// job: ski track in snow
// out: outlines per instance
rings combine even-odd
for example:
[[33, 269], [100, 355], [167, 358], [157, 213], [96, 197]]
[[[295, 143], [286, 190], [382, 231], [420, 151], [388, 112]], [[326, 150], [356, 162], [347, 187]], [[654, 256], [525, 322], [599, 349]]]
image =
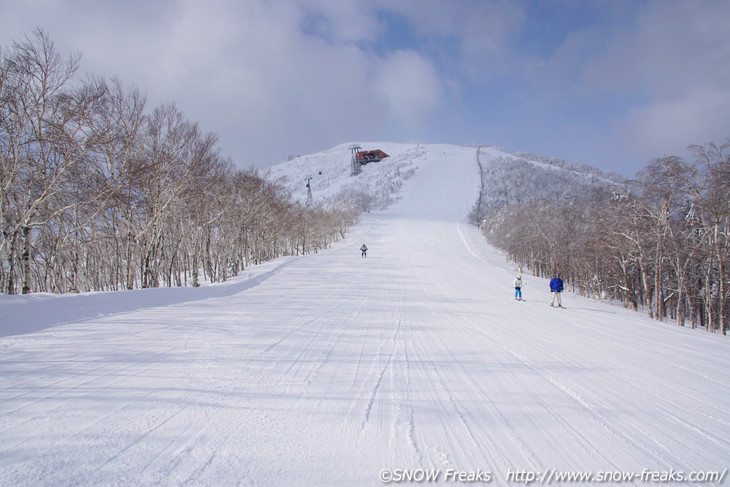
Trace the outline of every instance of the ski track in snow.
[[[565, 293], [566, 311], [549, 308], [546, 281], [525, 275], [525, 303], [511, 300], [513, 269], [465, 219], [478, 191], [476, 149], [446, 146], [385, 147], [394, 156], [413, 157], [418, 171], [403, 189], [403, 198], [386, 211], [366, 216], [345, 241], [322, 253], [272, 262], [229, 284], [196, 289], [23, 299], [0, 300], [0, 311], [9, 322], [0, 341], [0, 485], [37, 486], [119, 485], [378, 486], [380, 469], [413, 468], [493, 471], [494, 485], [507, 485], [507, 470], [623, 471], [724, 470], [730, 457], [730, 342], [724, 337], [657, 323], [635, 313]], [[362, 241], [370, 248], [367, 258], [359, 258]]]

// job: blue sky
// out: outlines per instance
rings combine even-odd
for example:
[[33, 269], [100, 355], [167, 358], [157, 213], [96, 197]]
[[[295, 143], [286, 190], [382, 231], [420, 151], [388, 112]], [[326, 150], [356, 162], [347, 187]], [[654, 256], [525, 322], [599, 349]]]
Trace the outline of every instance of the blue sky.
[[94, 75], [115, 76], [147, 93], [150, 108], [172, 100], [189, 119], [220, 136], [221, 148], [242, 167], [264, 167], [293, 155], [314, 152], [345, 142], [383, 141], [498, 145], [509, 152], [526, 151], [582, 163], [632, 176], [653, 158], [668, 155], [688, 156], [687, 145], [726, 141], [730, 132], [730, 3], [725, 0], [132, 0], [0, 0], [0, 45], [5, 46], [38, 28], [45, 29], [63, 53], [82, 52], [82, 69]]

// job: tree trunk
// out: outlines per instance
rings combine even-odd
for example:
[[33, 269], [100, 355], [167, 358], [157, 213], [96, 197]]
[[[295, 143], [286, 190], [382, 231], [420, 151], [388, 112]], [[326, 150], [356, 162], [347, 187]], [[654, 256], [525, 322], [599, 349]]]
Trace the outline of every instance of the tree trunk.
[[7, 294], [12, 295], [16, 294], [15, 285], [15, 275], [16, 271], [15, 267], [16, 259], [17, 245], [17, 241], [18, 237], [17, 232], [14, 232], [9, 239], [10, 243], [8, 255], [7, 287], [6, 290]]
[[31, 293], [31, 282], [32, 278], [30, 261], [31, 253], [30, 237], [31, 231], [31, 226], [24, 226], [22, 231], [23, 235], [22, 269], [23, 281], [22, 294], [27, 294]]

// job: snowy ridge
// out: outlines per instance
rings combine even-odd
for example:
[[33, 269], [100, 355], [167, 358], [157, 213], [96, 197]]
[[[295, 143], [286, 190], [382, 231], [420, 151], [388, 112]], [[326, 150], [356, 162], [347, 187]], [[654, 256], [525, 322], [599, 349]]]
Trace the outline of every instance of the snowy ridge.
[[538, 156], [532, 156], [528, 159], [490, 149], [479, 149], [480, 166], [482, 173], [482, 183], [481, 208], [472, 217], [480, 221], [493, 212], [505, 206], [520, 205], [545, 199], [565, 201], [590, 194], [592, 189], [601, 188], [617, 191], [626, 191], [631, 189], [631, 182], [618, 176], [607, 175], [587, 166], [571, 165], [567, 162], [565, 168], [560, 164], [564, 161], [542, 161]]
[[[101, 301], [74, 317], [74, 298], [43, 299], [46, 313], [66, 315], [63, 325], [32, 327], [34, 302], [14, 298], [0, 303], [0, 314], [16, 305], [8, 327], [28, 332], [0, 338], [0, 485], [57, 485], [378, 486], [390, 476], [423, 468], [448, 485], [447, 472], [463, 472], [465, 476], [489, 473], [492, 485], [508, 486], [534, 478], [580, 473], [594, 476], [572, 485], [594, 485], [601, 474], [637, 475], [626, 480], [602, 481], [601, 485], [650, 485], [639, 477], [643, 472], [704, 474], [703, 485], [719, 485], [727, 474], [730, 445], [730, 342], [728, 338], [660, 324], [633, 312], [565, 293], [566, 310], [549, 308], [546, 280], [525, 275], [524, 302], [512, 300], [514, 269], [466, 219], [480, 188], [476, 148], [447, 145], [388, 145], [378, 146], [413, 171], [388, 209], [367, 214], [345, 239], [324, 252], [274, 262], [251, 287], [244, 278], [219, 288], [171, 289], [182, 294], [163, 303], [147, 290], [136, 294], [139, 306], [107, 313]], [[340, 161], [339, 149], [303, 158], [290, 180], [299, 185], [305, 171]], [[353, 179], [342, 173], [313, 189], [336, 196]], [[386, 165], [369, 164], [365, 171], [386, 171]], [[370, 249], [364, 259], [358, 250], [363, 241]]]
[[[478, 153], [483, 167], [486, 187], [485, 201], [494, 202], [498, 205], [516, 201], [514, 195], [522, 200], [529, 198], [552, 197], [556, 191], [566, 194], [578, 194], [590, 187], [602, 186], [624, 188], [631, 183], [617, 174], [606, 174], [593, 167], [526, 153], [510, 154], [496, 147], [484, 145], [470, 146], [459, 146], [447, 144], [409, 144], [386, 142], [348, 142], [317, 153], [295, 157], [291, 160], [268, 168], [263, 174], [267, 179], [280, 182], [295, 199], [303, 203], [307, 200], [307, 181], [311, 187], [313, 203], [330, 207], [352, 206], [362, 211], [386, 208], [398, 199], [403, 185], [432, 155], [451, 150], [464, 150]], [[372, 163], [362, 166], [362, 173], [356, 177], [351, 175], [351, 148], [354, 144], [365, 150], [382, 149], [391, 156], [377, 163]]]
[[[304, 155], [268, 168], [264, 173], [267, 179], [280, 182], [292, 195], [298, 201], [305, 202], [307, 198], [307, 181], [310, 177], [313, 203], [334, 206], [356, 201], [366, 195], [368, 204], [366, 209], [383, 209], [398, 199], [401, 189], [405, 183], [428, 158], [429, 153], [439, 149], [439, 144], [408, 144], [388, 142], [348, 142], [314, 154]], [[375, 162], [361, 166], [363, 172], [356, 176], [351, 176], [351, 153], [349, 148], [355, 144], [365, 150], [381, 149], [390, 156], [379, 162]]]
[[225, 282], [209, 284], [198, 289], [188, 287], [172, 288], [156, 288], [110, 292], [96, 292], [77, 294], [38, 293], [23, 295], [14, 295], [0, 294], [0, 308], [3, 314], [3, 325], [0, 329], [0, 337], [22, 334], [38, 331], [57, 325], [124, 313], [132, 311], [232, 295], [258, 284], [270, 276], [280, 267], [290, 261], [293, 257], [282, 257], [250, 268], [241, 274]]
[[531, 153], [517, 152], [514, 157], [527, 161], [536, 166], [547, 167], [555, 169], [559, 169], [577, 175], [582, 175], [585, 179], [593, 181], [600, 181], [606, 184], [613, 185], [623, 185], [627, 183], [626, 178], [616, 173], [606, 173], [594, 167], [582, 164], [570, 162], [558, 159], [541, 156]]
[[[307, 179], [311, 178], [312, 199], [315, 204], [338, 207], [344, 203], [356, 201], [366, 195], [368, 209], [383, 209], [396, 200], [405, 181], [412, 176], [424, 159], [429, 150], [430, 145], [381, 142], [362, 142], [360, 143], [345, 143], [314, 154], [299, 156], [291, 160], [268, 168], [264, 173], [267, 179], [280, 182], [292, 195], [298, 201], [305, 202], [307, 198]], [[363, 172], [356, 176], [351, 176], [351, 152], [349, 148], [354, 145], [358, 145], [364, 150], [381, 149], [390, 156], [377, 163], [370, 163], [361, 167]]]

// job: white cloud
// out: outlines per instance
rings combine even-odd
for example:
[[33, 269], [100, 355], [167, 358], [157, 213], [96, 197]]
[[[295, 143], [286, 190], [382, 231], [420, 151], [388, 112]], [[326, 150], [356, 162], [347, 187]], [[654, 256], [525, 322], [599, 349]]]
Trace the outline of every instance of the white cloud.
[[680, 95], [693, 85], [704, 85], [709, 82], [725, 85], [730, 75], [730, 34], [725, 24], [730, 16], [730, 2], [703, 0], [692, 2], [677, 0], [652, 2], [639, 11], [633, 28], [616, 31], [606, 50], [587, 64], [583, 82], [594, 89], [619, 92], [640, 88], [657, 97]]
[[[711, 0], [664, 0], [600, 2], [571, 11], [572, 0], [553, 3], [498, 0], [229, 0], [169, 0], [116, 2], [112, 0], [0, 0], [0, 44], [4, 45], [41, 26], [64, 54], [83, 51], [82, 69], [98, 75], [115, 75], [146, 93], [151, 106], [174, 100], [189, 119], [220, 135], [222, 149], [243, 165], [266, 165], [292, 152], [311, 152], [347, 141], [435, 139], [439, 141], [509, 143], [517, 150], [530, 146], [563, 148], [560, 157], [615, 150], [645, 161], [674, 149], [673, 142], [690, 143], [724, 140], [729, 123], [726, 107], [730, 98], [730, 37], [724, 24], [730, 16], [730, 2]], [[576, 16], [549, 16], [553, 24], [540, 28], [540, 15], [554, 6]], [[549, 36], [549, 49], [541, 49], [541, 36]], [[585, 13], [600, 12], [597, 20]]]
[[648, 159], [671, 153], [684, 153], [687, 145], [692, 143], [723, 142], [730, 134], [730, 70], [730, 35], [726, 23], [730, 15], [730, 2], [709, 1], [692, 2], [678, 1], [653, 1], [641, 9], [633, 29], [617, 32], [608, 48], [597, 58], [586, 66], [582, 82], [583, 91], [590, 93], [632, 97], [640, 101], [625, 112], [625, 117], [617, 123], [617, 131], [638, 156]]
[[429, 60], [415, 52], [406, 50], [401, 50], [393, 53], [379, 63], [373, 86], [377, 97], [384, 101], [389, 114], [398, 122], [413, 130], [418, 131], [423, 127], [429, 116], [433, 115], [442, 102], [443, 86], [436, 70]]
[[383, 33], [384, 28], [380, 23], [376, 13], [376, 4], [370, 0], [296, 0], [296, 4], [300, 7], [305, 14], [304, 25], [301, 26], [305, 32], [313, 32], [334, 43], [348, 43], [371, 42]]
[[453, 0], [446, 2], [442, 0], [401, 0], [397, 2], [382, 0], [381, 7], [385, 10], [397, 13], [408, 19], [416, 33], [424, 39], [424, 50], [433, 51], [440, 61], [449, 64], [450, 68], [458, 70], [458, 76], [465, 75], [473, 78], [491, 76], [496, 72], [506, 69], [514, 53], [512, 43], [515, 31], [526, 16], [521, 2], [496, 0]]
[[672, 98], [662, 102], [656, 102], [648, 106], [632, 109], [628, 115], [626, 125], [621, 128], [621, 135], [635, 152], [646, 160], [671, 154], [686, 157], [689, 144], [704, 144], [708, 142], [724, 143], [730, 135], [730, 113], [727, 109], [730, 105], [730, 90], [718, 91], [704, 90], [694, 93], [689, 93], [684, 96]]

